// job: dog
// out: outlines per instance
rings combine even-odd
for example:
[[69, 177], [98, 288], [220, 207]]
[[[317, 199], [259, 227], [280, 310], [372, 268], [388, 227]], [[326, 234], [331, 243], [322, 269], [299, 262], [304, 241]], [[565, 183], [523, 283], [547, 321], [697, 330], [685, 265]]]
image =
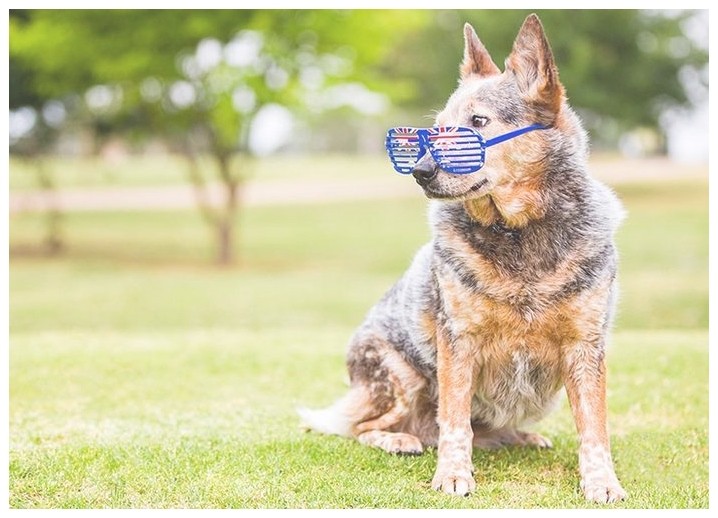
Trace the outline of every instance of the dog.
[[482, 169], [471, 174], [449, 174], [426, 152], [410, 171], [429, 199], [432, 240], [419, 250], [405, 274], [370, 311], [350, 342], [347, 355], [350, 391], [328, 408], [318, 410], [298, 409], [306, 426], [314, 431], [356, 438], [360, 443], [398, 454], [421, 454], [426, 447], [439, 447], [433, 489], [464, 497], [475, 490], [471, 448], [511, 445], [551, 448], [550, 440], [519, 428], [542, 418], [552, 407], [564, 386], [579, 435], [580, 486], [587, 500], [604, 504], [627, 498], [615, 474], [609, 443], [606, 414], [606, 349], [617, 293], [617, 254], [613, 236], [625, 214], [615, 194], [587, 173], [588, 139], [580, 121], [568, 103], [540, 18], [533, 14], [524, 20], [502, 73], [468, 22], [464, 27], [465, 46], [458, 87], [436, 118], [436, 126], [474, 127], [487, 139], [533, 123], [543, 127], [489, 148]]

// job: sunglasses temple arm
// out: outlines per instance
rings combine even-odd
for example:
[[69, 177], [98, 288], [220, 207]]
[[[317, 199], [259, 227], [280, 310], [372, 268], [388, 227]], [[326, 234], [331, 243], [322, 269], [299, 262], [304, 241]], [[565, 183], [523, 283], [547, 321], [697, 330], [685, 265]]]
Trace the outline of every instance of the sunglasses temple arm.
[[485, 143], [485, 147], [489, 147], [500, 143], [505, 141], [516, 137], [533, 130], [542, 129], [548, 129], [544, 126], [539, 124], [534, 124], [529, 126], [503, 134], [488, 140]]

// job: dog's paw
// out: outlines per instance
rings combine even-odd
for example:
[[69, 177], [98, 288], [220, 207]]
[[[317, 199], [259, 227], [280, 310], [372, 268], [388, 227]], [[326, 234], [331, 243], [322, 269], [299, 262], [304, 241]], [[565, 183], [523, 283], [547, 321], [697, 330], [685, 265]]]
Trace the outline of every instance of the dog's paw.
[[370, 430], [370, 431], [362, 433], [357, 436], [357, 440], [363, 444], [379, 448], [391, 454], [406, 455], [419, 455], [423, 453], [423, 448], [422, 444], [418, 438], [407, 433], [391, 432], [380, 430]]
[[422, 444], [418, 438], [409, 434], [401, 433], [396, 433], [389, 437], [381, 447], [386, 451], [393, 454], [402, 455], [421, 455], [423, 452], [423, 448]]
[[627, 499], [627, 494], [616, 479], [611, 480], [605, 479], [603, 480], [596, 480], [589, 483], [581, 481], [581, 487], [587, 500], [597, 503], [613, 503]]
[[518, 432], [523, 444], [530, 447], [545, 448], [552, 448], [553, 446], [551, 440], [539, 434], [531, 432]]
[[539, 448], [552, 448], [552, 442], [548, 439], [536, 433], [530, 432], [525, 432], [511, 428], [504, 428], [496, 430], [474, 430], [473, 446], [484, 449], [495, 449], [506, 446], [534, 447]]
[[475, 490], [476, 484], [473, 477], [469, 471], [456, 473], [447, 473], [437, 471], [432, 481], [432, 488], [436, 490], [452, 495], [461, 496], [466, 496]]

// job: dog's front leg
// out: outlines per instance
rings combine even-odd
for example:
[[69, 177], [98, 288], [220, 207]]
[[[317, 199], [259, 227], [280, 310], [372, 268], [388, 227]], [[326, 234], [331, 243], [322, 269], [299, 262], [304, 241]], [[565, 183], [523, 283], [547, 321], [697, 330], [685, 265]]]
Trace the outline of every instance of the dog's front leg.
[[622, 500], [627, 496], [616, 477], [611, 456], [606, 418], [606, 373], [603, 343], [577, 345], [566, 356], [564, 364], [564, 382], [574, 417], [580, 441], [579, 456], [579, 467], [581, 478], [581, 487], [587, 500], [602, 503], [607, 503]]
[[432, 487], [445, 493], [463, 496], [467, 495], [475, 489], [475, 482], [473, 478], [472, 452], [471, 403], [474, 386], [474, 360], [470, 355], [471, 345], [464, 340], [450, 340], [443, 336], [439, 336], [437, 346], [438, 414], [439, 435], [437, 468], [432, 481]]

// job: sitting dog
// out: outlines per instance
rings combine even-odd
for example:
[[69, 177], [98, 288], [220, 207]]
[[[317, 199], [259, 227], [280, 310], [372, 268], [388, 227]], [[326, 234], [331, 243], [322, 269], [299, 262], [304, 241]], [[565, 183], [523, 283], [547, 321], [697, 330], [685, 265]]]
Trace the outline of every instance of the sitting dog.
[[[486, 145], [479, 169], [466, 175], [449, 172], [452, 160], [426, 129], [410, 151], [433, 146], [429, 153], [417, 154], [409, 170], [430, 200], [431, 241], [419, 250], [407, 272], [374, 306], [350, 342], [347, 360], [351, 386], [347, 394], [327, 409], [299, 411], [307, 426], [319, 432], [343, 435], [392, 453], [421, 454], [426, 446], [438, 446], [438, 461], [431, 487], [449, 494], [466, 495], [474, 490], [472, 447], [511, 445], [551, 447], [550, 440], [519, 428], [544, 416], [565, 386], [580, 439], [579, 462], [582, 489], [587, 500], [606, 503], [627, 497], [614, 472], [606, 423], [606, 346], [616, 295], [617, 254], [613, 238], [624, 212], [613, 192], [587, 174], [587, 137], [576, 114], [568, 105], [549, 44], [537, 15], [530, 15], [521, 27], [502, 73], [468, 23], [464, 27], [465, 48], [458, 87], [436, 118], [436, 134], [456, 126]], [[520, 127], [532, 130], [515, 135]]]

